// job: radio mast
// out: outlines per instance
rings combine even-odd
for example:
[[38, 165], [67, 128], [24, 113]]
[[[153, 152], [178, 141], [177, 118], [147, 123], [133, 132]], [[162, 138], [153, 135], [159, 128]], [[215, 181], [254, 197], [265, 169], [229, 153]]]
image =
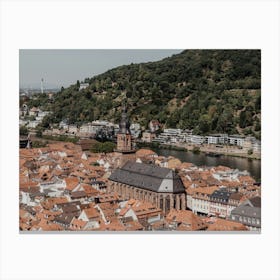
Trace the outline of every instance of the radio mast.
[[43, 82], [44, 82], [43, 78], [41, 78], [41, 92], [43, 95], [44, 91]]

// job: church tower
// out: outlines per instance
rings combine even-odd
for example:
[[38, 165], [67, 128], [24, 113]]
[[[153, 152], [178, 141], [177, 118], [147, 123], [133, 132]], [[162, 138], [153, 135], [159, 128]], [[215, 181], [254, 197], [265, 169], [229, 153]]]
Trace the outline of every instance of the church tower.
[[127, 109], [125, 103], [123, 105], [121, 119], [119, 125], [119, 131], [117, 135], [117, 147], [116, 152], [119, 152], [125, 154], [130, 153], [134, 153], [135, 151], [133, 148], [132, 137], [130, 129], [130, 123], [127, 117]]

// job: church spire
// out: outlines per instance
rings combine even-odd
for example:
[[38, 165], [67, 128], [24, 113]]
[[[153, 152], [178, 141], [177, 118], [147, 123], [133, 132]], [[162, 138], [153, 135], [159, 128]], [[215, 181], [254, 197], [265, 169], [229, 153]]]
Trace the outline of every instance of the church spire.
[[125, 99], [123, 100], [122, 111], [121, 118], [119, 126], [120, 130], [118, 131], [123, 134], [131, 134], [130, 129], [130, 124], [129, 120], [127, 116], [127, 109], [126, 100], [126, 96], [125, 94]]
[[124, 100], [123, 98], [122, 106], [122, 110], [121, 117], [119, 125], [119, 131], [117, 134], [117, 147], [116, 151], [118, 152], [125, 153], [134, 153], [135, 151], [132, 146], [132, 137], [130, 129], [130, 123], [128, 118], [127, 115], [126, 94]]

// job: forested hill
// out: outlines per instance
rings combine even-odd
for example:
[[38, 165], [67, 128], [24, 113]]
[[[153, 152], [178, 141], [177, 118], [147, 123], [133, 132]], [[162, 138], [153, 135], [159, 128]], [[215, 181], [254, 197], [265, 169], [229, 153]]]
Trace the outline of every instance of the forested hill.
[[97, 119], [105, 119], [113, 121], [119, 121], [122, 101], [126, 93], [129, 114], [132, 121], [138, 122], [147, 127], [148, 122], [153, 119], [157, 119], [167, 127], [173, 127], [193, 129], [195, 133], [201, 134], [219, 132], [252, 134], [260, 138], [261, 80], [261, 50], [186, 50], [181, 53], [157, 62], [124, 65], [110, 70], [102, 74], [86, 80], [91, 85], [86, 89], [78, 91], [79, 83], [62, 90], [56, 95], [53, 103], [49, 105], [54, 114], [44, 121], [45, 126], [49, 121], [56, 122], [66, 118], [72, 123], [80, 123]]

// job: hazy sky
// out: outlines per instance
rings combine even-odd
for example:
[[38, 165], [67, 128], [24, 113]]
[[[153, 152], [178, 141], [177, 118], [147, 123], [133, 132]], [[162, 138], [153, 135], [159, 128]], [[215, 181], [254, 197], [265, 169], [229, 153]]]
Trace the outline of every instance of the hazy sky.
[[177, 50], [172, 50], [19, 50], [19, 79], [20, 87], [26, 87], [39, 88], [41, 79], [42, 77], [44, 80], [44, 87], [47, 88], [56, 87], [60, 88], [62, 86], [66, 87], [77, 82], [77, 80], [83, 80], [104, 72], [112, 68], [125, 64], [155, 61], [181, 52], [183, 50]]

